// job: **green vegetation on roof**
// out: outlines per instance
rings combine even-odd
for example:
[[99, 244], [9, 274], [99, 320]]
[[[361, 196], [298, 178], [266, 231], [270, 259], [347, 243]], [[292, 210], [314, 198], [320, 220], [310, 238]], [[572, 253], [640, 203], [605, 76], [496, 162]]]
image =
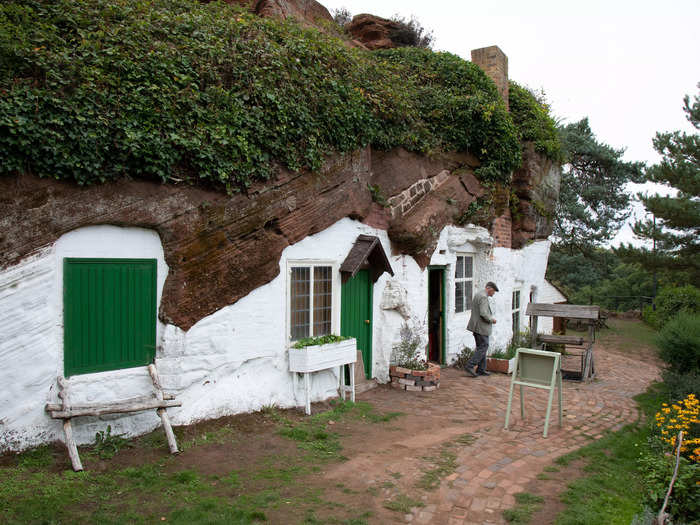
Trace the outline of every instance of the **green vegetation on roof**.
[[529, 90], [510, 80], [509, 87], [509, 105], [512, 118], [518, 129], [519, 139], [524, 142], [533, 142], [536, 151], [555, 161], [560, 161], [562, 157], [562, 149], [558, 135], [556, 123], [550, 115], [548, 105], [539, 99]]
[[202, 3], [192, 0], [9, 0], [0, 5], [0, 175], [22, 172], [88, 184], [129, 176], [176, 182], [197, 183], [237, 191], [270, 178], [277, 163], [292, 170], [320, 168], [326, 153], [352, 151], [370, 145], [384, 150], [399, 147], [426, 154], [435, 151], [469, 151], [481, 160], [480, 179], [507, 182], [511, 172], [521, 162], [517, 131], [490, 79], [477, 67], [453, 55], [412, 48], [377, 52], [348, 49], [340, 40], [289, 21], [263, 19], [223, 2]]

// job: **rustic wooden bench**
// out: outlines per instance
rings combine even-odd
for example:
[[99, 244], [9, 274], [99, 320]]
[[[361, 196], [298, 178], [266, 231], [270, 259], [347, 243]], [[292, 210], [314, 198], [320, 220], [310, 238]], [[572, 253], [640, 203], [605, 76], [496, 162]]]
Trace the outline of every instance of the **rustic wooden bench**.
[[73, 437], [71, 420], [75, 417], [86, 416], [99, 416], [107, 414], [128, 413], [155, 409], [161, 419], [171, 454], [177, 454], [178, 450], [175, 436], [166, 409], [170, 407], [181, 406], [181, 402], [174, 399], [174, 396], [163, 393], [156, 367], [152, 364], [148, 366], [148, 371], [154, 386], [154, 393], [149, 396], [145, 396], [109, 403], [85, 405], [72, 405], [69, 400], [68, 381], [60, 375], [57, 379], [59, 390], [58, 395], [62, 402], [61, 404], [50, 403], [46, 404], [45, 409], [53, 419], [63, 419], [63, 428], [65, 436], [65, 442], [72, 465], [73, 471], [82, 471], [83, 467], [78, 452], [76, 443]]

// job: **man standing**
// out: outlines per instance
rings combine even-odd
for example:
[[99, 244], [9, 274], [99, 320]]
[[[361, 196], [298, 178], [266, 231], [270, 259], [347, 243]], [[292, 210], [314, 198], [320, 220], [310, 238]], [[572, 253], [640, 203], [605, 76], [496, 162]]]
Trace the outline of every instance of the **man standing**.
[[[473, 298], [471, 316], [466, 328], [473, 333], [476, 344], [476, 349], [466, 365], [466, 374], [472, 377], [477, 377], [477, 375], [490, 375], [486, 370], [486, 356], [489, 344], [489, 337], [492, 331], [492, 325], [496, 323], [496, 319], [493, 317], [488, 298], [494, 295], [495, 292], [500, 291], [494, 282], [487, 282], [483, 291], [479, 291]], [[474, 373], [474, 366], [478, 367]]]

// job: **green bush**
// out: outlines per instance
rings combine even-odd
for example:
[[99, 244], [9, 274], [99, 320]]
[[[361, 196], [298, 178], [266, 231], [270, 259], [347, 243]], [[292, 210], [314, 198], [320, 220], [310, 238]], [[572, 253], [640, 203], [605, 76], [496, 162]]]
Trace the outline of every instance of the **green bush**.
[[521, 140], [535, 143], [535, 150], [556, 161], [560, 161], [562, 157], [562, 149], [557, 130], [556, 123], [550, 115], [548, 105], [529, 90], [512, 81], [509, 84], [509, 106]]
[[457, 369], [465, 370], [468, 362], [473, 354], [474, 350], [468, 347], [464, 347], [460, 353], [452, 364], [453, 367]]
[[656, 298], [655, 302], [656, 306], [656, 328], [661, 328], [674, 317], [681, 312], [687, 312], [700, 314], [700, 289], [691, 285], [687, 285], [682, 287], [666, 287], [662, 289]]
[[263, 19], [224, 2], [206, 3], [194, 0], [55, 0], [8, 0], [0, 5], [0, 175], [24, 172], [88, 185], [127, 176], [205, 185], [239, 192], [255, 181], [268, 181], [277, 163], [295, 171], [305, 168], [318, 171], [327, 153], [353, 151], [369, 145], [382, 149], [401, 147], [420, 153], [435, 151], [469, 151], [480, 159], [479, 178], [506, 183], [521, 161], [517, 130], [491, 79], [478, 67], [452, 54], [412, 48], [375, 52], [348, 48], [338, 39], [289, 20]]
[[[674, 523], [689, 523], [700, 514], [700, 492], [696, 484], [700, 482], [700, 465], [681, 456], [678, 474], [667, 509]], [[639, 466], [641, 471], [646, 492], [647, 502], [651, 508], [660, 509], [663, 503], [674, 470], [675, 460], [674, 456], [652, 450], [641, 453], [639, 460]]]
[[662, 375], [665, 388], [671, 401], [685, 398], [689, 394], [700, 394], [700, 371], [696, 370], [688, 372], [679, 372], [671, 370], [663, 370]]
[[657, 336], [656, 343], [660, 350], [659, 354], [662, 360], [666, 362], [672, 372], [684, 374], [700, 370], [700, 315], [695, 315], [684, 312], [665, 324]]

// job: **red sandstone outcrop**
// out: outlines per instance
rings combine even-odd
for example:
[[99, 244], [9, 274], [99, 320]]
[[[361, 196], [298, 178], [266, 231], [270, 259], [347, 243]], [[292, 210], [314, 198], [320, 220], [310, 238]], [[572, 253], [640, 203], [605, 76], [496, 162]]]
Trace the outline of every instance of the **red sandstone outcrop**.
[[[318, 173], [281, 171], [275, 180], [251, 189], [248, 195], [229, 196], [223, 193], [189, 186], [128, 179], [83, 188], [70, 182], [42, 179], [29, 174], [0, 177], [0, 270], [55, 242], [63, 234], [83, 226], [106, 224], [149, 228], [159, 232], [169, 270], [163, 293], [159, 315], [162, 320], [187, 329], [200, 319], [240, 299], [256, 288], [269, 282], [279, 274], [279, 259], [284, 248], [326, 228], [342, 218], [349, 217], [389, 229], [391, 240], [401, 252], [414, 256], [421, 265], [426, 265], [442, 228], [464, 213], [481, 189], [471, 170], [475, 161], [470, 155], [459, 154], [424, 157], [401, 150], [375, 153], [368, 148], [351, 155], [333, 155]], [[377, 188], [395, 205], [385, 208], [373, 203], [369, 185]]]
[[396, 22], [370, 14], [357, 14], [345, 28], [354, 40], [359, 42], [370, 50], [392, 48], [399, 46], [391, 37], [401, 30], [401, 26]]
[[559, 194], [561, 172], [559, 166], [543, 156], [535, 152], [533, 143], [526, 143], [523, 149], [523, 162], [520, 168], [514, 172], [512, 182], [512, 190], [517, 199], [512, 216], [512, 230], [511, 247], [515, 249], [520, 248], [530, 240], [545, 239], [551, 234], [555, 209]]

